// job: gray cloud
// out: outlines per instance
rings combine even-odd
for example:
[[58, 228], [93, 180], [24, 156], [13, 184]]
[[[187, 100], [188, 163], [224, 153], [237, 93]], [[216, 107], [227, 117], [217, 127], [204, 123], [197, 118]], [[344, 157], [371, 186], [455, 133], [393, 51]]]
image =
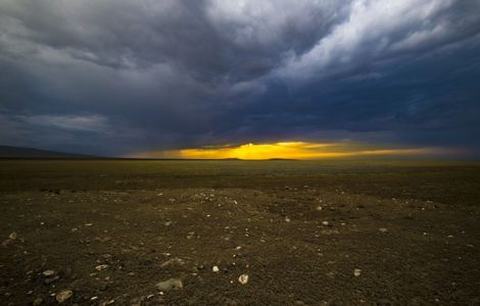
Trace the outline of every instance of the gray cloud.
[[100, 133], [107, 132], [110, 128], [106, 118], [102, 116], [96, 115], [66, 115], [68, 116], [62, 115], [58, 116], [50, 115], [36, 115], [32, 116], [21, 116], [18, 118], [22, 121], [35, 126], [59, 128], [59, 129], [77, 131], [91, 132]]
[[[2, 0], [0, 4], [0, 69], [5, 72], [0, 77], [0, 137], [2, 142], [61, 149], [67, 142], [73, 149], [88, 153], [120, 154], [151, 149], [184, 147], [208, 144], [291, 139], [349, 139], [370, 142], [393, 142], [405, 145], [458, 146], [478, 150], [479, 93], [475, 84], [480, 72], [480, 1], [437, 0], [267, 1], [140, 1], [114, 0], [92, 1]], [[36, 136], [43, 129], [48, 129], [48, 135]]]

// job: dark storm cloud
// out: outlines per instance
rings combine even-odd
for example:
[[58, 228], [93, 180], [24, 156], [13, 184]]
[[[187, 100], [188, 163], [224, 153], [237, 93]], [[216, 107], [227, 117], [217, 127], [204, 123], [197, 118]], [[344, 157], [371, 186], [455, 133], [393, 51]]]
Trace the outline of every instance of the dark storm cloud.
[[217, 144], [293, 139], [316, 140], [348, 140], [418, 146], [448, 146], [478, 150], [480, 97], [476, 82], [480, 74], [480, 1], [443, 0], [263, 1], [149, 1], [105, 0], [101, 1], [19, 0], [0, 0], [0, 139], [5, 143], [106, 154], [121, 154], [138, 151]]
[[284, 52], [303, 52], [314, 44], [343, 15], [342, 8], [328, 1], [321, 5], [314, 5], [306, 1], [295, 4], [286, 1], [255, 3], [200, 1], [142, 1], [111, 0], [98, 2], [80, 1], [7, 1], [2, 8], [5, 28], [15, 36], [20, 36], [40, 45], [62, 50], [71, 57], [115, 68], [139, 68], [161, 63], [174, 65], [202, 79], [207, 78], [242, 77], [249, 78], [267, 71], [276, 65]]

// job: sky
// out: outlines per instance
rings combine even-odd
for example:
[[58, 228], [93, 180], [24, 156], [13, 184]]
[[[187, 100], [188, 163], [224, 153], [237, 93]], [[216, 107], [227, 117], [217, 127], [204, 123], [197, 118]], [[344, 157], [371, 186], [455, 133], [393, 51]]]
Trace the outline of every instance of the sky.
[[231, 0], [97, 0], [0, 0], [0, 144], [110, 156], [209, 158], [291, 158], [309, 159], [337, 156], [415, 155], [464, 158], [480, 158], [480, 0]]

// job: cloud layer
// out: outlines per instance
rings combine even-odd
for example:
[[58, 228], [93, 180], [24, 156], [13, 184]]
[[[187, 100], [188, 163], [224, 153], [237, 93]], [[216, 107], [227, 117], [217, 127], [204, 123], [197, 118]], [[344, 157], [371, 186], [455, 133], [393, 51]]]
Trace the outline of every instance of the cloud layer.
[[152, 150], [188, 148], [209, 145], [292, 140], [314, 141], [354, 141], [406, 147], [446, 147], [467, 149], [477, 156], [480, 152], [480, 92], [477, 85], [480, 74], [480, 1], [444, 0], [362, 0], [342, 1], [324, 0], [204, 1], [104, 0], [100, 1], [62, 0], [1, 0], [0, 8], [0, 142], [89, 153], [121, 155]]

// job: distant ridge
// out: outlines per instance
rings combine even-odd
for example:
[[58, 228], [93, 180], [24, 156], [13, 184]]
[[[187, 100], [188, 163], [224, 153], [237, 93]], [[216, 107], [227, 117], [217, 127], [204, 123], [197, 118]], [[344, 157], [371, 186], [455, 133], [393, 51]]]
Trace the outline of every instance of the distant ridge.
[[59, 152], [32, 148], [22, 147], [8, 146], [4, 146], [0, 145], [0, 158], [3, 159], [89, 159], [100, 158], [95, 156], [78, 154]]
[[70, 153], [46, 150], [27, 147], [21, 147], [0, 145], [0, 159], [91, 159], [114, 160], [162, 160], [169, 161], [167, 160], [176, 161], [293, 161], [297, 159], [281, 158], [276, 158], [252, 160], [237, 158], [210, 159], [180, 158], [145, 158], [123, 157], [104, 157], [91, 155]]

